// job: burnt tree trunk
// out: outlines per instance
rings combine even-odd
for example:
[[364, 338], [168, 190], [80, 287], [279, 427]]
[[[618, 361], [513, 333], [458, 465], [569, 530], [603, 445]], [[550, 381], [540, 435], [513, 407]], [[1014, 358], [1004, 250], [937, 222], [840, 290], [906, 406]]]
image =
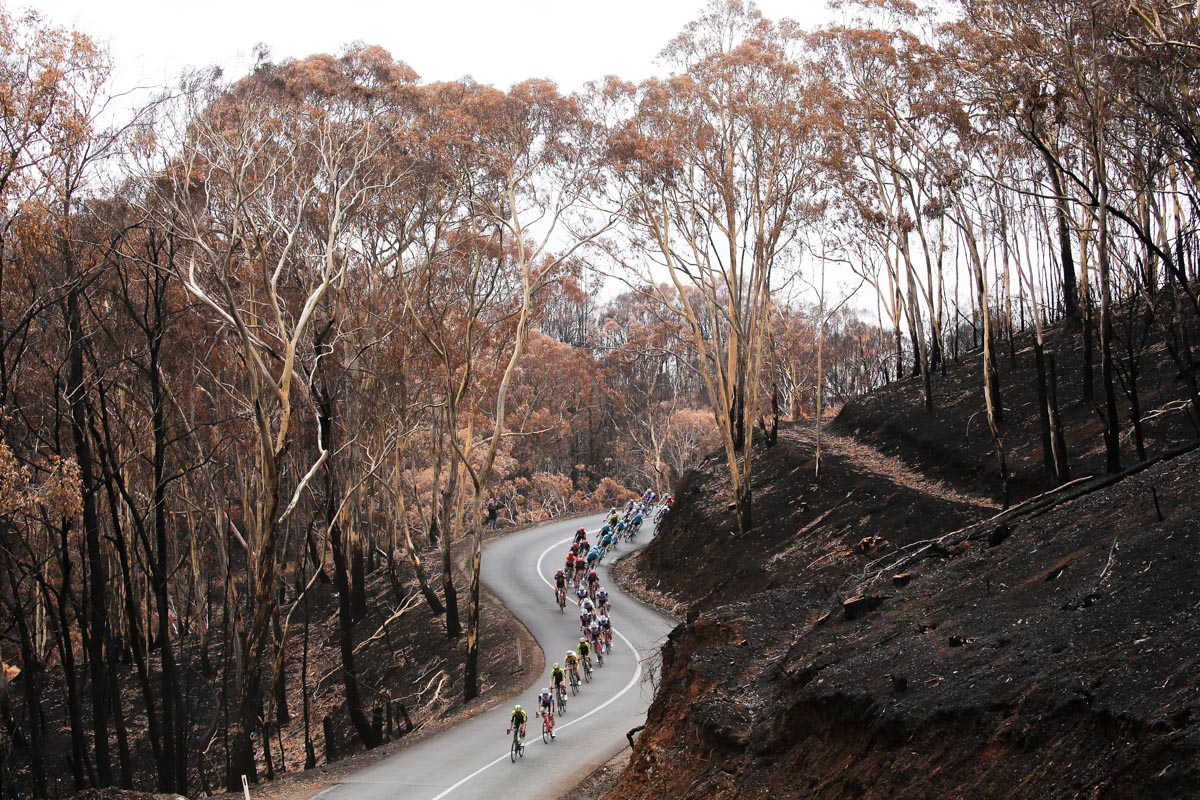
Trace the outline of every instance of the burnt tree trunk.
[[70, 425], [75, 456], [80, 475], [82, 504], [82, 519], [87, 565], [86, 601], [87, 623], [82, 629], [91, 687], [91, 703], [94, 751], [99, 788], [110, 786], [114, 783], [109, 738], [109, 717], [111, 709], [107, 671], [106, 646], [108, 635], [107, 590], [107, 567], [102, 548], [100, 526], [96, 503], [95, 464], [89, 435], [87, 393], [84, 383], [84, 335], [79, 304], [80, 289], [71, 290], [66, 299], [66, 313], [69, 338], [66, 398], [70, 408]]
[[[337, 485], [332, 458], [325, 463], [325, 513], [334, 568], [334, 586], [338, 596], [339, 643], [342, 665], [341, 673], [348, 713], [355, 729], [366, 748], [373, 749], [381, 743], [364, 711], [360, 696], [354, 655], [353, 614], [347, 555], [341, 526], [336, 518], [339, 506]], [[333, 400], [328, 390], [317, 389], [316, 391], [323, 451], [332, 452]]]

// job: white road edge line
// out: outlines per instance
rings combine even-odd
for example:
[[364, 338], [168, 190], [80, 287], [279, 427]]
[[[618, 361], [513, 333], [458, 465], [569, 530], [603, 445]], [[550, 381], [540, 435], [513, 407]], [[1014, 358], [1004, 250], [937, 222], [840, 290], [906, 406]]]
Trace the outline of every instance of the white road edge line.
[[[559, 726], [555, 730], [564, 729], [587, 718], [603, 709], [621, 697], [636, 685], [642, 674], [641, 655], [628, 639], [615, 628], [612, 629], [624, 642], [636, 658], [635, 662], [636, 668], [633, 676], [628, 684], [619, 692], [600, 705], [585, 714]], [[460, 787], [491, 767], [509, 757], [509, 752], [506, 753], [468, 775], [435, 796], [432, 800], [442, 800]], [[545, 557], [549, 552], [565, 543], [572, 541], [573, 537], [568, 537], [551, 545], [540, 555], [536, 566], [537, 574], [547, 586], [553, 589], [553, 584], [542, 574], [542, 564]]]

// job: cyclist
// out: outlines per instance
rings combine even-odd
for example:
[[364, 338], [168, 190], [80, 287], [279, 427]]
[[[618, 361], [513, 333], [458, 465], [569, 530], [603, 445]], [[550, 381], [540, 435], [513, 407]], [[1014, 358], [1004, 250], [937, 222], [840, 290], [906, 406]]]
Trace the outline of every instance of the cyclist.
[[511, 713], [509, 725], [505, 733], [507, 734], [512, 732], [513, 727], [519, 727], [519, 734], [523, 745], [523, 741], [526, 735], [526, 728], [528, 719], [527, 714], [520, 704], [516, 705]]
[[581, 631], [586, 631], [595, 617], [594, 610], [580, 606], [580, 623]]
[[578, 560], [585, 557], [591, 548], [590, 544], [586, 538], [583, 538], [576, 546], [576, 554]]
[[644, 520], [642, 514], [639, 512], [633, 516], [628, 535], [631, 540], [632, 536], [638, 532]]
[[609, 596], [607, 590], [601, 586], [596, 589], [595, 607], [597, 608], [601, 616], [605, 615], [610, 611], [611, 605]]
[[551, 672], [551, 686], [556, 694], [565, 692], [564, 684], [566, 675], [563, 669], [558, 663], [554, 663]]
[[587, 538], [586, 529], [582, 527], [577, 530], [574, 539], [574, 544], [577, 544], [581, 541]]
[[576, 568], [576, 555], [574, 550], [570, 550], [566, 557], [564, 570], [566, 575], [570, 577], [574, 575]]
[[577, 600], [582, 605], [582, 600], [589, 597], [587, 586], [582, 579], [577, 584], [576, 590]]
[[587, 586], [589, 595], [594, 595], [600, 584], [600, 579], [595, 569], [591, 569], [587, 576]]
[[607, 522], [600, 528], [599, 533], [601, 539], [608, 535], [613, 529], [613, 524]]
[[578, 643], [578, 652], [580, 661], [583, 663], [585, 670], [590, 672], [591, 668], [590, 652], [591, 648], [589, 641], [585, 636], [581, 636]]
[[561, 604], [565, 606], [566, 592], [566, 585], [567, 579], [562, 568], [555, 573], [555, 598], [558, 603], [561, 599]]
[[606, 553], [610, 549], [612, 548], [616, 541], [617, 533], [611, 531], [602, 537], [601, 544], [602, 551]]
[[589, 611], [594, 613], [596, 610], [596, 605], [593, 601], [591, 597], [584, 596], [581, 600], [581, 608]]
[[564, 659], [564, 663], [567, 671], [574, 679], [577, 684], [580, 680], [579, 671], [579, 659], [574, 650], [568, 650]]
[[615, 507], [611, 509], [608, 519], [609, 526], [614, 526], [620, 521], [620, 517], [615, 508]]
[[586, 559], [588, 567], [594, 572], [594, 567], [600, 560], [602, 556], [598, 547], [592, 547], [587, 554]]
[[548, 687], [544, 687], [538, 696], [537, 700], [538, 710], [534, 713], [541, 715], [547, 722], [551, 739], [555, 739], [555, 734], [554, 730], [555, 724], [553, 711], [554, 707], [554, 699]]
[[602, 640], [605, 645], [607, 650], [611, 653], [612, 643], [612, 630], [611, 621], [607, 614], [601, 613], [598, 619], [601, 631]]
[[582, 584], [583, 582], [586, 565], [582, 558], [577, 558], [575, 562], [575, 568], [574, 581], [577, 586]]
[[601, 626], [597, 619], [593, 618], [589, 624], [587, 631], [587, 635], [590, 641], [590, 645], [596, 654], [599, 664], [603, 666], [603, 652], [601, 646]]

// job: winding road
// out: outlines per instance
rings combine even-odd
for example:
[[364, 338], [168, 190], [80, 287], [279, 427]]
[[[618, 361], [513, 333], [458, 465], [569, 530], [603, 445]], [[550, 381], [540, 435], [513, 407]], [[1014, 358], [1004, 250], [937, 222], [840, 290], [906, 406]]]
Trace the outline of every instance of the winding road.
[[[578, 642], [578, 614], [572, 602], [562, 614], [553, 599], [552, 576], [561, 563], [575, 531], [582, 525], [591, 533], [603, 523], [600, 515], [552, 523], [496, 539], [485, 546], [481, 579], [528, 628], [545, 654], [547, 670], [498, 709], [459, 724], [356, 773], [318, 795], [321, 800], [469, 800], [473, 798], [559, 798], [626, 746], [625, 731], [643, 723], [653, 693], [642, 660], [655, 652], [675, 623], [620, 591], [609, 577], [609, 563], [646, 545], [654, 527], [647, 522], [634, 543], [622, 543], [598, 570], [610, 593], [615, 634], [613, 651], [577, 696], [568, 698], [567, 713], [557, 720], [557, 740], [542, 743], [540, 721], [532, 716], [536, 691], [548, 683], [549, 666]], [[518, 702], [530, 712], [525, 756], [514, 764], [509, 759], [509, 737], [505, 735], [508, 712]]]

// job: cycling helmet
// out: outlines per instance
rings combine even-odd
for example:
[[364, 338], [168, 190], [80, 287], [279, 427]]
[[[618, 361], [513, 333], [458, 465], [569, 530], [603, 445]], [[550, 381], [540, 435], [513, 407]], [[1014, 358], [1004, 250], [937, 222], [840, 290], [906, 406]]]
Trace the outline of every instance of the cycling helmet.
[[553, 665], [552, 669], [556, 670], [560, 668], [560, 667], [559, 663], [555, 662]]
[[541, 691], [542, 696], [543, 695], [547, 695], [551, 693], [548, 687], [543, 687]]
[[573, 650], [568, 650], [566, 654], [570, 657], [576, 657], [576, 652]]
[[592, 569], [589, 573], [589, 577], [597, 576], [596, 570]]
[[580, 527], [577, 531], [577, 533], [586, 533], [586, 529], [584, 527]]
[[520, 704], [514, 706], [514, 712], [523, 712], [524, 710]]

